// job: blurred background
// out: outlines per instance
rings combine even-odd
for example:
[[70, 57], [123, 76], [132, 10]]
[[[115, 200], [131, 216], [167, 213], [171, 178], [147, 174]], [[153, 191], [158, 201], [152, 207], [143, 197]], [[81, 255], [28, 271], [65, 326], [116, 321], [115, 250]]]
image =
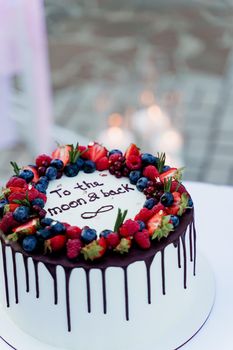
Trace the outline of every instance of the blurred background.
[[13, 160], [22, 165], [29, 164], [37, 153], [48, 151], [55, 145], [55, 141], [66, 143], [98, 140], [111, 148], [120, 147], [125, 148], [131, 142], [135, 142], [144, 150], [154, 153], [166, 150], [168, 161], [174, 166], [186, 166], [185, 179], [220, 184], [233, 185], [233, 0], [199, 0], [186, 1], [182, 0], [47, 0], [43, 1], [13, 0], [0, 0], [0, 21], [1, 25], [0, 42], [0, 186], [12, 174], [8, 161]]

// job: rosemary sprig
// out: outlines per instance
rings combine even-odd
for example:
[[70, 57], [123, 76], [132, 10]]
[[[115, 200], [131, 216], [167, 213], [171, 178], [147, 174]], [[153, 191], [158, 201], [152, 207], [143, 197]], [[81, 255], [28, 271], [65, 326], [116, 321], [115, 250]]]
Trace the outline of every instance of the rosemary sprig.
[[120, 227], [123, 223], [126, 217], [128, 210], [124, 210], [122, 213], [122, 211], [119, 207], [118, 210], [118, 212], [115, 224], [114, 226], [114, 230], [112, 231], [117, 232], [118, 232], [118, 231]]
[[11, 161], [10, 163], [13, 168], [15, 174], [18, 176], [20, 171], [21, 170], [16, 162]]
[[77, 141], [76, 148], [75, 146], [71, 144], [72, 145], [68, 145], [72, 148], [71, 149], [69, 152], [69, 157], [70, 157], [69, 159], [70, 163], [76, 163], [79, 157], [83, 155], [87, 150], [87, 149], [81, 152], [78, 148], [79, 147], [79, 143]]
[[13, 203], [21, 205], [30, 207], [30, 205], [31, 205], [29, 200], [28, 191], [26, 191], [26, 198], [22, 200], [18, 200], [16, 199], [12, 201]]
[[167, 178], [164, 179], [164, 192], [170, 192], [171, 188], [172, 181], [172, 177], [168, 177], [170, 178], [165, 179]]
[[158, 159], [157, 166], [159, 173], [161, 173], [165, 164], [166, 158], [166, 154], [162, 152], [162, 153], [157, 152], [159, 153], [157, 153]]

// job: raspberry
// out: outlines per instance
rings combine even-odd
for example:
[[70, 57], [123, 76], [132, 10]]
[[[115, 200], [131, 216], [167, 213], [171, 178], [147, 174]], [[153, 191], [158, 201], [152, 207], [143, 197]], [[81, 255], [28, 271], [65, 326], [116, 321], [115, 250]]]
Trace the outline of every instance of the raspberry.
[[14, 218], [12, 212], [7, 212], [9, 213], [6, 213], [0, 223], [0, 228], [5, 234], [11, 229], [18, 226], [19, 224]]
[[140, 226], [138, 222], [137, 222], [133, 220], [129, 219], [125, 221], [121, 227], [120, 226], [119, 232], [121, 236], [126, 237], [133, 236], [136, 232], [140, 230]]
[[26, 198], [26, 194], [16, 192], [16, 193], [9, 194], [11, 195], [8, 197], [8, 201], [11, 203], [14, 203], [15, 200], [17, 200], [21, 201], [25, 199]]
[[39, 192], [37, 198], [41, 198], [46, 204], [47, 198], [47, 196], [43, 193]]
[[81, 230], [79, 227], [75, 226], [69, 226], [67, 227], [66, 228], [66, 235], [68, 239], [76, 239], [81, 237], [82, 228]]
[[164, 212], [165, 208], [160, 202], [159, 204], [155, 205], [151, 210], [151, 211], [153, 214], [153, 215], [157, 214], [160, 210], [163, 210]]
[[101, 171], [105, 170], [109, 168], [109, 161], [107, 157], [103, 157], [97, 161], [96, 164], [96, 169], [100, 171]]
[[129, 169], [132, 170], [137, 170], [141, 168], [142, 164], [141, 158], [138, 156], [134, 155], [130, 155], [126, 160], [126, 164]]
[[144, 168], [143, 172], [143, 176], [144, 176], [151, 180], [155, 180], [155, 178], [159, 176], [159, 173], [156, 167], [152, 165], [148, 165], [148, 166]]
[[117, 153], [112, 154], [109, 158], [109, 160], [110, 164], [114, 163], [120, 159], [122, 157], [121, 154]]
[[140, 221], [146, 222], [147, 221], [153, 216], [153, 212], [150, 210], [146, 208], [142, 208], [138, 214], [136, 215], [134, 219]]
[[113, 249], [117, 247], [116, 246], [120, 243], [120, 238], [118, 234], [114, 232], [113, 232], [109, 234], [108, 234], [106, 238], [107, 244], [109, 249]]
[[144, 229], [141, 231], [136, 233], [134, 237], [135, 240], [139, 247], [143, 249], [149, 249], [151, 245], [150, 236], [148, 230]]
[[70, 224], [63, 222], [62, 223], [65, 227], [66, 229], [71, 226]]
[[43, 155], [39, 155], [36, 159], [35, 161], [37, 166], [40, 167], [48, 167], [52, 159], [51, 157], [45, 154], [41, 154]]
[[66, 244], [66, 254], [69, 259], [76, 259], [79, 255], [81, 251], [82, 247], [82, 243], [81, 243], [80, 239], [69, 239]]
[[11, 178], [10, 178], [6, 185], [7, 188], [12, 187], [17, 187], [22, 188], [27, 187], [27, 183], [24, 179], [17, 177], [13, 177]]
[[31, 189], [27, 191], [28, 195], [29, 202], [30, 201], [32, 201], [37, 198], [41, 198], [39, 197], [40, 193], [35, 187], [31, 187], [33, 188], [29, 188]]

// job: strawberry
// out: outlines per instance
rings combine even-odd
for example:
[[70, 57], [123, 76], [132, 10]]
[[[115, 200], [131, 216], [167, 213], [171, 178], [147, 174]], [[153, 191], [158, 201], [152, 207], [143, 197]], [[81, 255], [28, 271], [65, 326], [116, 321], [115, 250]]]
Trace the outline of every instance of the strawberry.
[[13, 214], [12, 212], [9, 212], [5, 214], [0, 222], [0, 230], [1, 230], [6, 234], [13, 228], [19, 225], [19, 223], [14, 219]]
[[80, 153], [82, 157], [82, 158], [86, 159], [90, 159], [88, 157], [88, 148], [86, 146], [78, 145], [78, 150]]
[[14, 176], [10, 178], [6, 185], [7, 188], [11, 187], [11, 188], [15, 187], [22, 188], [27, 187], [27, 183], [24, 179]]
[[17, 203], [15, 202], [16, 200], [23, 201], [25, 198], [26, 200], [26, 193], [20, 193], [16, 192], [9, 195], [11, 196], [8, 197], [8, 201], [11, 203]]
[[82, 248], [81, 252], [83, 255], [85, 260], [91, 259], [92, 261], [98, 259], [103, 256], [106, 250], [107, 246], [106, 239], [103, 237], [102, 237], [97, 240], [95, 240], [88, 244], [84, 247]]
[[96, 162], [96, 169], [100, 171], [107, 170], [109, 167], [109, 161], [107, 157], [106, 156], [101, 158]]
[[147, 228], [149, 232], [149, 233], [151, 237], [154, 233], [156, 229], [157, 230], [160, 226], [162, 222], [162, 217], [164, 216], [164, 212], [165, 211], [161, 210], [154, 215], [151, 218], [147, 223]]
[[134, 237], [135, 241], [140, 248], [145, 249], [149, 249], [151, 245], [150, 236], [150, 235], [147, 229], [143, 229], [142, 231], [136, 233]]
[[164, 179], [168, 179], [171, 178], [178, 181], [181, 181], [182, 177], [182, 174], [183, 168], [178, 169], [176, 168], [170, 168], [170, 169], [160, 174], [160, 181], [164, 183]]
[[45, 241], [45, 252], [47, 253], [57, 252], [62, 251], [66, 244], [66, 236], [62, 235], [58, 235], [56, 236], [51, 238]]
[[20, 206], [19, 204], [9, 203], [10, 204], [6, 204], [4, 207], [4, 214], [8, 212], [13, 212], [16, 208]]
[[25, 194], [28, 188], [28, 187], [23, 188], [19, 187], [10, 187], [6, 189], [6, 193], [8, 196], [13, 193], [20, 193]]
[[178, 192], [172, 192], [174, 199], [173, 205], [168, 208], [167, 209], [168, 214], [173, 215], [177, 215], [181, 216], [185, 211], [188, 206], [189, 195], [185, 192], [181, 194]]
[[31, 186], [27, 192], [28, 197], [29, 201], [33, 201], [34, 199], [39, 198], [39, 194], [42, 193], [38, 191], [35, 187]]
[[124, 237], [128, 237], [132, 236], [137, 232], [140, 230], [140, 226], [138, 222], [130, 219], [127, 219], [119, 229], [119, 232], [120, 236]]
[[113, 232], [109, 234], [108, 234], [106, 238], [107, 243], [108, 247], [108, 249], [112, 249], [116, 248], [116, 247], [120, 242], [120, 238], [118, 233], [114, 232]]
[[64, 166], [68, 164], [70, 160], [70, 152], [72, 148], [70, 145], [62, 145], [64, 146], [59, 146], [57, 149], [52, 152], [52, 158], [55, 159], [59, 159], [63, 161], [64, 165]]
[[37, 183], [39, 180], [39, 175], [36, 168], [33, 166], [32, 166], [29, 165], [22, 168], [24, 170], [29, 170], [33, 172], [34, 176], [32, 182]]
[[45, 154], [44, 154], [37, 156], [37, 157], [35, 161], [37, 166], [40, 167], [48, 167], [50, 164], [52, 160], [53, 159], [49, 156]]
[[141, 168], [142, 164], [141, 158], [139, 156], [135, 155], [131, 155], [126, 158], [126, 163], [127, 167], [131, 170], [137, 170]]
[[69, 259], [76, 259], [79, 255], [81, 251], [82, 247], [82, 243], [81, 240], [76, 238], [77, 239], [69, 239], [66, 243], [66, 254]]
[[152, 165], [149, 165], [145, 167], [143, 171], [143, 176], [144, 176], [153, 181], [154, 180], [160, 175], [156, 167]]
[[106, 148], [98, 143], [96, 142], [88, 145], [88, 152], [87, 150], [88, 155], [88, 159], [89, 159], [96, 163], [99, 160], [104, 157], [106, 157], [108, 152]]
[[68, 239], [76, 239], [81, 237], [82, 228], [81, 230], [79, 227], [75, 226], [69, 226], [67, 227], [66, 228], [66, 235]]
[[121, 238], [120, 242], [119, 243], [114, 250], [116, 252], [122, 254], [128, 253], [132, 245], [132, 242], [130, 237], [126, 237], [128, 238]]
[[9, 239], [13, 241], [17, 241], [19, 238], [20, 237], [24, 235], [31, 235], [35, 234], [38, 227], [39, 227], [40, 223], [38, 218], [33, 218], [33, 219], [24, 224], [17, 227], [12, 230], [13, 233], [8, 236], [8, 240]]
[[130, 156], [134, 155], [132, 156], [140, 156], [140, 150], [135, 144], [131, 144], [128, 148], [125, 153], [125, 157], [127, 160]]

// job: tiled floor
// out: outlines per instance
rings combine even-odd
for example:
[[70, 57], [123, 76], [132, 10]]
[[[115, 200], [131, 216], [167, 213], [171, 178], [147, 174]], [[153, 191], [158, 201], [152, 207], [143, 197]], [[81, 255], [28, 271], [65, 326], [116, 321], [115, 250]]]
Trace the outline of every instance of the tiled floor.
[[[124, 126], [133, 131], [135, 140], [145, 148], [156, 151], [154, 144], [148, 142], [148, 133], [135, 126], [135, 112], [148, 108], [149, 103], [159, 105], [169, 118], [171, 126], [183, 139], [182, 151], [179, 155], [187, 169], [185, 175], [187, 179], [223, 184], [233, 184], [233, 5], [231, 1], [190, 1], [188, 7], [185, 1], [172, 1], [156, 2], [152, 0], [142, 1], [118, 1], [90, 0], [86, 1], [66, 0], [46, 0], [45, 4], [49, 43], [49, 50], [54, 96], [54, 110], [57, 123], [63, 126], [86, 136], [90, 139], [96, 139], [107, 126], [108, 115], [119, 112], [124, 118]], [[23, 146], [1, 156], [1, 177], [7, 175], [6, 164], [9, 154], [24, 161], [28, 156]], [[148, 90], [152, 96], [151, 101], [142, 101], [142, 94]], [[166, 127], [158, 130], [154, 124], [155, 138], [166, 132]]]

